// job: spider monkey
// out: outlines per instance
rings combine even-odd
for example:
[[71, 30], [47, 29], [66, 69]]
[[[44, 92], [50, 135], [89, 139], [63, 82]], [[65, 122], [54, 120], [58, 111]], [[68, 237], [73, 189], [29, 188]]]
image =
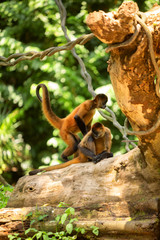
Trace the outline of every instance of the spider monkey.
[[[59, 132], [60, 136], [68, 146], [63, 152], [61, 156], [63, 160], [68, 161], [68, 156], [72, 155], [74, 152], [76, 157], [77, 155], [78, 145], [80, 141], [80, 139], [76, 133], [80, 132], [80, 129], [84, 135], [88, 129], [89, 131], [91, 127], [91, 122], [93, 117], [95, 113], [96, 108], [102, 108], [104, 109], [108, 100], [107, 96], [103, 94], [99, 94], [92, 100], [87, 100], [82, 103], [73, 110], [69, 115], [64, 118], [60, 118], [52, 111], [50, 103], [49, 95], [47, 87], [43, 84], [39, 84], [36, 89], [36, 94], [38, 98], [42, 104], [42, 109], [45, 116], [49, 123], [54, 127], [59, 129]], [[78, 116], [81, 118], [81, 122], [78, 127], [76, 116]], [[40, 97], [39, 90], [41, 87], [42, 89], [42, 98]], [[84, 131], [83, 125], [85, 124], [87, 130], [86, 130]]]
[[[31, 175], [33, 175], [43, 171], [50, 171], [52, 170], [64, 168], [72, 164], [88, 162], [88, 161], [92, 161], [96, 163], [102, 160], [102, 159], [111, 157], [114, 155], [110, 152], [112, 143], [111, 138], [111, 132], [108, 128], [103, 126], [101, 123], [98, 122], [93, 125], [91, 129], [83, 138], [78, 146], [78, 157], [75, 158], [67, 162], [53, 166], [51, 166], [44, 168], [40, 169], [36, 169], [28, 173]], [[76, 121], [81, 122], [81, 120], [78, 116]]]

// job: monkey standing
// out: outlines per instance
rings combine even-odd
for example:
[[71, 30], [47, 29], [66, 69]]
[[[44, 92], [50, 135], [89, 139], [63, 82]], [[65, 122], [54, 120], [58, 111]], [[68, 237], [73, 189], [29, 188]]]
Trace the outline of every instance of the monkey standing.
[[[33, 175], [43, 171], [50, 171], [52, 170], [64, 168], [72, 164], [88, 162], [88, 161], [92, 161], [96, 163], [102, 160], [102, 159], [111, 157], [114, 155], [110, 152], [112, 143], [111, 138], [111, 132], [108, 128], [103, 126], [101, 123], [98, 122], [93, 125], [91, 129], [84, 137], [78, 146], [78, 157], [75, 158], [67, 162], [53, 166], [51, 166], [44, 168], [40, 169], [36, 169], [28, 173], [31, 175]], [[81, 121], [81, 119], [77, 117], [77, 122]]]
[[[42, 103], [42, 109], [44, 114], [48, 121], [53, 127], [58, 128], [60, 132], [59, 131], [60, 136], [68, 146], [63, 152], [61, 156], [63, 160], [68, 161], [68, 156], [72, 155], [74, 153], [78, 150], [78, 145], [80, 141], [80, 139], [76, 133], [80, 132], [81, 128], [81, 125], [78, 127], [75, 116], [76, 116], [80, 117], [82, 121], [80, 121], [86, 125], [89, 130], [90, 128], [92, 119], [95, 113], [96, 108], [104, 108], [106, 107], [106, 103], [108, 100], [107, 96], [103, 94], [99, 94], [92, 100], [87, 100], [82, 103], [73, 110], [69, 115], [64, 118], [60, 118], [52, 111], [50, 103], [49, 95], [47, 87], [43, 84], [39, 84], [37, 87], [36, 92], [38, 98]], [[42, 98], [40, 97], [39, 90], [41, 87], [42, 89]]]

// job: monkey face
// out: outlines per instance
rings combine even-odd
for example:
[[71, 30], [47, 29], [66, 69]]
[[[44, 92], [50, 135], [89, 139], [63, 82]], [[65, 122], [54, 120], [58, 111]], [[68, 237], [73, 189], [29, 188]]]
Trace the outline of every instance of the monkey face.
[[105, 133], [104, 128], [104, 126], [100, 123], [98, 122], [93, 125], [91, 131], [92, 129], [92, 134], [95, 139], [97, 139], [103, 137]]
[[108, 97], [104, 94], [98, 94], [95, 98], [95, 103], [96, 101], [97, 108], [102, 108], [103, 110], [106, 106], [107, 100], [108, 102]]

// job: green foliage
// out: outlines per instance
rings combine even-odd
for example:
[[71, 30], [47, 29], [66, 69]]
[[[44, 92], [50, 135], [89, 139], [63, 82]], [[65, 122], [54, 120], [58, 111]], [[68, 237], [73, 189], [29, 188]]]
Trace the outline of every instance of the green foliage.
[[154, 4], [157, 4], [155, 3], [159, 4], [160, 3], [159, 0], [146, 0], [145, 3], [145, 7], [146, 11], [152, 8]]
[[[58, 116], [63, 118], [69, 113], [79, 104], [91, 96], [88, 91], [86, 82], [81, 78], [79, 63], [75, 60], [70, 51], [63, 51], [41, 60], [37, 58], [32, 61], [25, 60], [12, 67], [1, 67], [0, 80], [0, 112], [2, 113], [0, 119], [0, 163], [0, 172], [4, 171], [8, 165], [10, 167], [14, 166], [25, 171], [32, 166], [36, 168], [41, 165], [52, 164], [61, 160], [60, 156], [66, 145], [59, 137], [57, 129], [53, 129], [48, 123], [42, 114], [41, 110], [41, 106], [35, 95], [35, 88], [40, 82], [44, 82], [48, 87], [50, 94], [51, 104], [54, 111]], [[0, 55], [6, 57], [15, 53], [21, 53], [31, 51], [42, 51], [50, 47], [63, 45], [67, 42], [61, 29], [60, 22], [60, 14], [54, 0], [29, 0], [23, 1], [9, 0], [5, 0], [0, 3], [0, 21], [1, 25], [0, 38]], [[124, 117], [117, 105], [108, 74], [106, 62], [110, 56], [105, 53], [106, 45], [95, 38], [83, 46], [75, 46], [77, 52], [83, 59], [87, 69], [93, 80], [93, 87], [98, 91], [102, 91], [108, 95], [109, 99], [109, 106], [115, 113], [119, 122], [123, 123]], [[70, 1], [63, 1], [67, 11], [66, 25], [68, 29], [68, 34], [72, 40], [83, 34], [91, 33], [85, 22], [86, 17], [88, 13], [99, 9], [107, 12], [118, 7], [123, 1], [102, 0], [84, 1], [68, 0]], [[119, 131], [109, 122], [105, 121], [99, 115], [94, 117], [96, 121], [102, 121], [107, 126], [111, 128], [113, 139], [113, 146], [112, 150], [115, 154], [125, 152], [124, 143], [121, 143], [122, 137]], [[139, 0], [140, 11], [149, 8], [156, 1], [148, 0], [144, 2]]]
[[[91, 231], [95, 236], [99, 236], [99, 231], [98, 227], [94, 226], [89, 227], [91, 228], [86, 229], [82, 227], [75, 227], [74, 223], [79, 220], [78, 219], [74, 217], [75, 213], [75, 209], [71, 207], [66, 208], [67, 205], [65, 203], [61, 202], [58, 206], [59, 207], [65, 207], [66, 209], [62, 215], [57, 215], [54, 221], [56, 222], [56, 232], [48, 232], [41, 230], [37, 230], [34, 226], [32, 227], [33, 224], [42, 221], [46, 220], [45, 219], [48, 215], [42, 213], [38, 211], [38, 209], [34, 212], [30, 212], [26, 217], [30, 219], [30, 226], [27, 230], [23, 230], [26, 237], [25, 239], [30, 240], [34, 239], [55, 240], [59, 239], [66, 240], [70, 240], [77, 239], [79, 235], [83, 235], [87, 233], [87, 231]], [[14, 240], [19, 240], [23, 239], [21, 238], [19, 233], [13, 233], [7, 237], [11, 240], [16, 239]], [[29, 237], [27, 236], [30, 235]]]
[[1, 166], [0, 170], [0, 174], [2, 174], [2, 171], [8, 166], [15, 166], [23, 161], [23, 165], [28, 160], [30, 155], [29, 153], [30, 147], [29, 145], [25, 144], [21, 133], [18, 132], [17, 129], [20, 124], [19, 120], [18, 122], [17, 120], [21, 114], [20, 110], [18, 108], [14, 110], [11, 112], [7, 111], [7, 105], [3, 107], [5, 108], [0, 109], [1, 113], [0, 122], [0, 166]]
[[8, 195], [7, 197], [7, 193], [9, 192], [12, 192], [13, 191], [13, 187], [12, 186], [8, 186], [0, 185], [0, 209], [6, 207], [9, 197]]

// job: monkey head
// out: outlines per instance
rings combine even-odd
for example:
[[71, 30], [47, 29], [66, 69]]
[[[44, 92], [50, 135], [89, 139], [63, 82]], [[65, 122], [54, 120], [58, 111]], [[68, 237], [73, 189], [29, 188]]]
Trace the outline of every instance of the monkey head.
[[100, 94], [96, 95], [96, 96], [93, 101], [94, 101], [94, 106], [95, 104], [96, 108], [100, 108], [104, 109], [106, 106], [107, 100], [108, 102], [108, 97], [104, 94]]
[[91, 129], [93, 137], [96, 139], [103, 137], [105, 133], [104, 126], [100, 123], [98, 122], [94, 124], [93, 125]]

